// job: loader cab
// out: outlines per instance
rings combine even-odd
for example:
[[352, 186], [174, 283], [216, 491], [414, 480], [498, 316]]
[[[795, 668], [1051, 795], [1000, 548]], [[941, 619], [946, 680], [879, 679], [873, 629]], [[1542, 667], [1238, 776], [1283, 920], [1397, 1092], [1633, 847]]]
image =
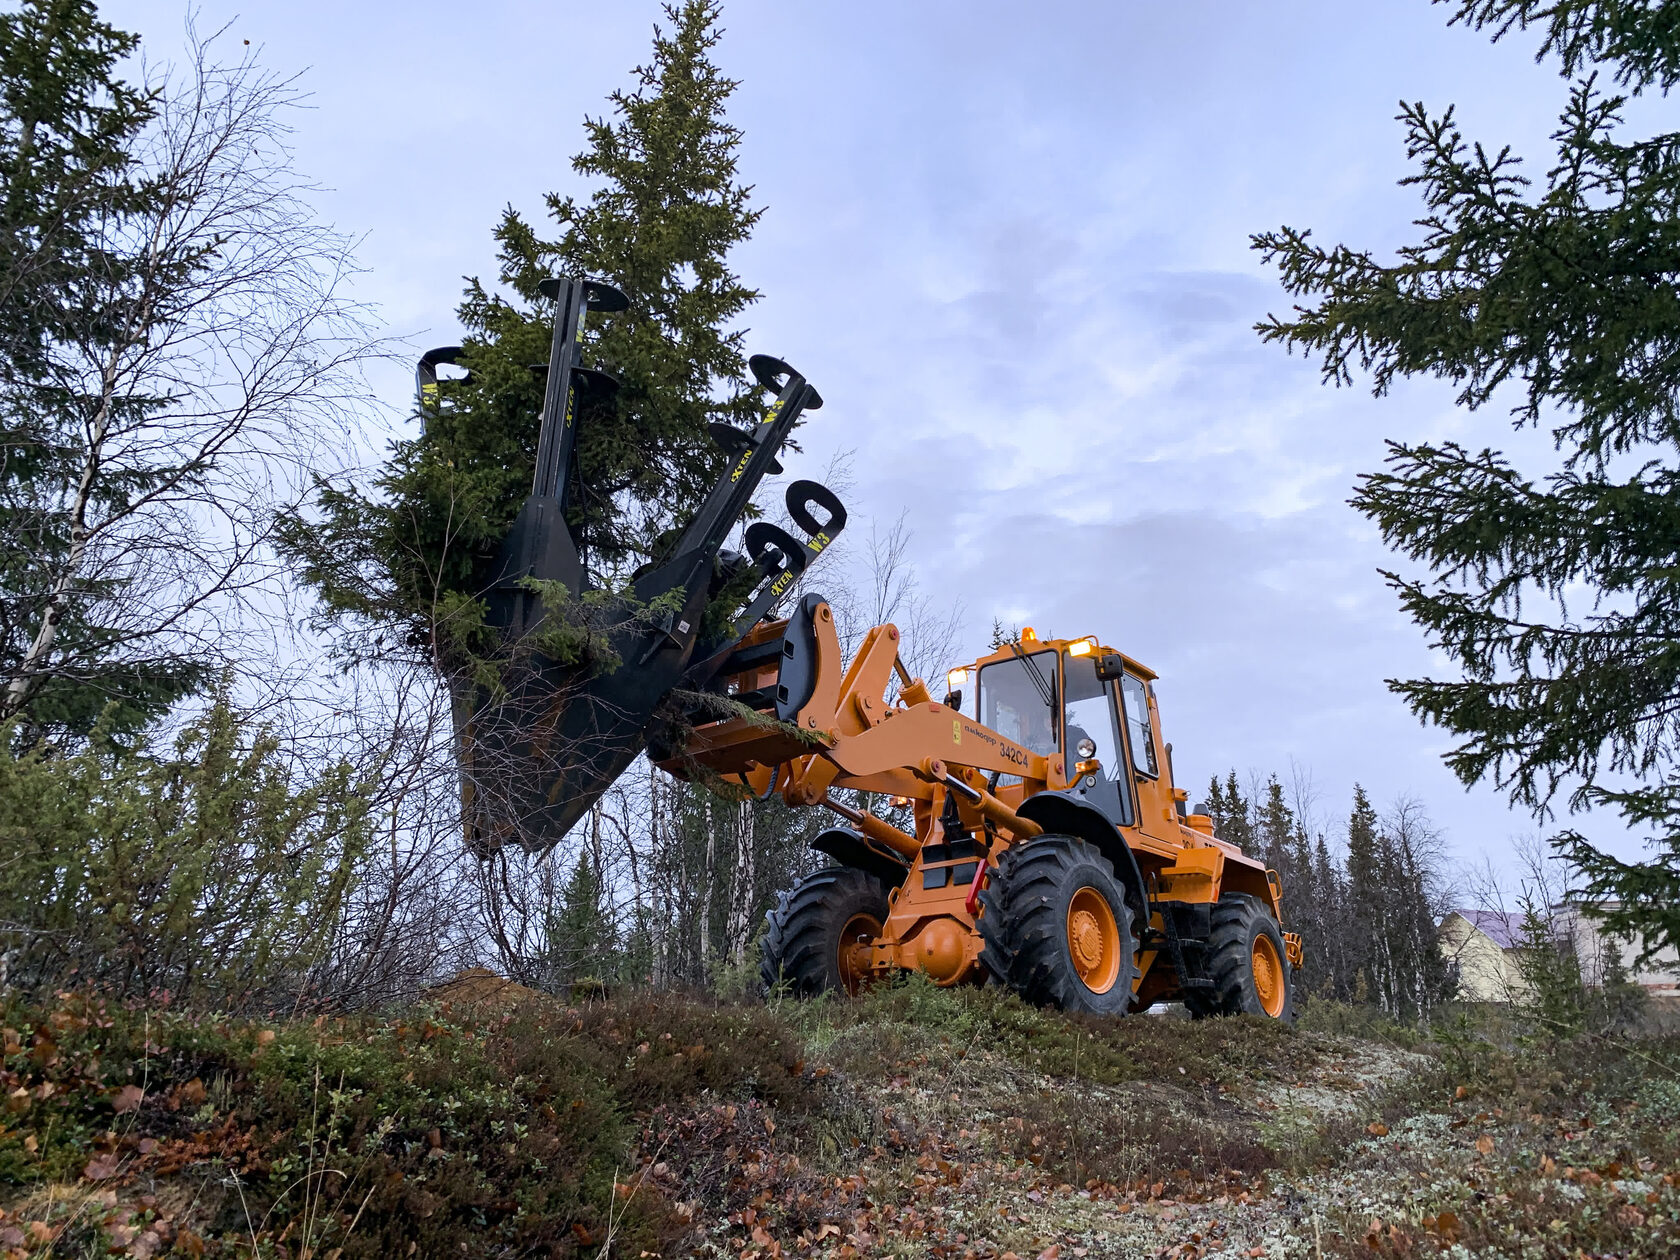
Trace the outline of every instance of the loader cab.
[[1160, 777], [1146, 697], [1140, 694], [1144, 722], [1134, 725], [1125, 706], [1129, 684], [1143, 685], [1131, 672], [1116, 677], [1097, 663], [1123, 659], [1103, 652], [1093, 639], [1040, 642], [1027, 630], [1018, 644], [1011, 645], [977, 668], [977, 718], [981, 723], [1039, 755], [1063, 757], [1070, 781], [1069, 793], [1095, 807], [1118, 826], [1131, 826], [1138, 817], [1134, 772]]

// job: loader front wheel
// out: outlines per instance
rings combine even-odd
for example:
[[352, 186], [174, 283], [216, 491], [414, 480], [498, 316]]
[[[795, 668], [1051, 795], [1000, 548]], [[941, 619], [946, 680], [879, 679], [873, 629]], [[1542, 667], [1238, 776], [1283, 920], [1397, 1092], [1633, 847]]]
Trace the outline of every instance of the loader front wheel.
[[1211, 929], [1207, 947], [1207, 972], [1213, 988], [1186, 991], [1185, 1005], [1194, 1017], [1251, 1014], [1288, 1023], [1295, 1021], [1293, 975], [1278, 923], [1260, 899], [1246, 894], [1227, 894], [1213, 907]]
[[768, 928], [761, 947], [760, 977], [768, 992], [783, 984], [795, 996], [810, 997], [825, 991], [856, 993], [868, 976], [866, 946], [880, 934], [888, 913], [887, 887], [875, 876], [852, 867], [833, 867], [818, 871], [781, 896], [767, 916]]
[[1124, 1015], [1131, 1006], [1137, 973], [1132, 911], [1110, 862], [1092, 844], [1073, 836], [1043, 835], [1004, 851], [988, 888], [982, 893], [979, 926], [985, 945], [979, 957], [993, 975], [1031, 1003], [1093, 1014]]

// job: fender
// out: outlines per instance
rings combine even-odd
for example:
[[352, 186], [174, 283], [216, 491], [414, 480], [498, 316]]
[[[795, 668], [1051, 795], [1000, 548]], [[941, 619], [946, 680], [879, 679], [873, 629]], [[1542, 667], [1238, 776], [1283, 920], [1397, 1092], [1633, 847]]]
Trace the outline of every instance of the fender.
[[829, 856], [844, 866], [857, 868], [874, 875], [891, 889], [902, 885], [909, 872], [909, 867], [902, 857], [850, 828], [834, 827], [823, 831], [811, 841], [810, 847]]
[[1141, 928], [1147, 924], [1148, 893], [1136, 857], [1115, 825], [1095, 806], [1062, 791], [1042, 791], [1026, 799], [1016, 810], [1021, 816], [1041, 826], [1048, 833], [1073, 835], [1092, 843], [1110, 862], [1131, 895], [1133, 912]]

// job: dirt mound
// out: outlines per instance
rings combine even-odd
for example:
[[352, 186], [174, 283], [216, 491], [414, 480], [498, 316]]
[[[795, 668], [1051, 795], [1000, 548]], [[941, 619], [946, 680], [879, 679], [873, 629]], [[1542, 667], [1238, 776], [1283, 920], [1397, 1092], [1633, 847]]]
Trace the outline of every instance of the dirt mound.
[[425, 994], [426, 1000], [448, 1006], [459, 1013], [476, 1015], [497, 1014], [512, 1010], [529, 1002], [560, 1005], [553, 997], [495, 974], [487, 968], [480, 966], [465, 969], [449, 980], [427, 988]]

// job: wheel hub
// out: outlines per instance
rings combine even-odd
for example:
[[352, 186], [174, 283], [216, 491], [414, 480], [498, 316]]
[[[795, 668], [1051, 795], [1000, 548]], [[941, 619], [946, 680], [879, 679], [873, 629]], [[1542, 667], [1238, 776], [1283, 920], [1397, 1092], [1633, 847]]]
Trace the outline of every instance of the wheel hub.
[[1113, 911], [1108, 902], [1097, 889], [1087, 886], [1076, 890], [1068, 908], [1066, 926], [1069, 957], [1081, 981], [1094, 993], [1104, 993], [1114, 986], [1120, 971], [1121, 953], [1118, 927]]
[[872, 942], [881, 934], [882, 924], [875, 916], [868, 914], [853, 915], [842, 928], [838, 942], [837, 961], [840, 981], [846, 991], [855, 995], [871, 972]]
[[1255, 938], [1251, 953], [1251, 965], [1256, 997], [1267, 1015], [1276, 1018], [1282, 1014], [1286, 990], [1286, 984], [1282, 963], [1275, 946], [1269, 937], [1262, 933]]
[[1070, 935], [1077, 963], [1082, 972], [1094, 969], [1102, 961], [1103, 949], [1101, 930], [1094, 915], [1084, 910], [1074, 913], [1070, 930]]

